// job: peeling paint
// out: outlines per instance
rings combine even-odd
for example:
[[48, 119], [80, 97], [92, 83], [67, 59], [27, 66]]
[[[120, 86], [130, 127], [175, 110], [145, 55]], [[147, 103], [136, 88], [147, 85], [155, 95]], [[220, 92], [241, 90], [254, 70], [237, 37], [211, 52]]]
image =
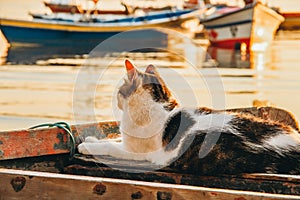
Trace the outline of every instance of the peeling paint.
[[65, 134], [59, 133], [57, 135], [58, 140], [59, 138], [59, 143], [55, 143], [53, 147], [55, 150], [60, 150], [58, 149], [62, 150], [69, 149], [68, 146], [68, 142], [64, 141], [64, 138]]

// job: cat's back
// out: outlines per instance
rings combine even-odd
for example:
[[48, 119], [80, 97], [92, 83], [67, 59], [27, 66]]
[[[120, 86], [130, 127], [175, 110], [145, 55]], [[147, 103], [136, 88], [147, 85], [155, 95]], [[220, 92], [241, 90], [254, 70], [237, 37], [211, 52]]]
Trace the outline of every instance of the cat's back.
[[300, 156], [300, 136], [297, 130], [284, 124], [269, 120], [265, 120], [251, 115], [232, 112], [218, 111], [206, 108], [199, 108], [197, 109], [179, 109], [171, 115], [166, 127], [163, 137], [166, 151], [178, 151], [178, 159], [174, 159], [172, 166], [175, 168], [193, 173], [206, 174], [224, 173], [233, 174], [257, 172], [266, 173], [277, 173], [300, 174], [300, 166], [299, 162]]

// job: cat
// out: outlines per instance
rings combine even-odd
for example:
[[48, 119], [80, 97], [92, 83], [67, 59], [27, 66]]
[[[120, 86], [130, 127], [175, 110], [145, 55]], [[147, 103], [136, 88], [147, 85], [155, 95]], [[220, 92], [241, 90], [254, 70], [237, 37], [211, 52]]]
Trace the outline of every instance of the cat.
[[247, 114], [214, 110], [207, 108], [190, 108], [180, 107], [178, 103], [154, 66], [149, 64], [144, 73], [139, 70], [127, 59], [125, 63], [127, 75], [117, 94], [118, 106], [122, 111], [122, 117], [120, 125], [121, 138], [113, 140], [99, 140], [93, 137], [88, 137], [78, 147], [78, 151], [83, 154], [106, 155], [121, 159], [138, 160], [144, 160], [160, 166], [167, 166], [175, 171], [183, 173], [202, 174], [231, 174], [254, 173], [269, 173], [300, 174], [300, 135], [298, 131], [287, 125], [274, 121], [266, 120]]

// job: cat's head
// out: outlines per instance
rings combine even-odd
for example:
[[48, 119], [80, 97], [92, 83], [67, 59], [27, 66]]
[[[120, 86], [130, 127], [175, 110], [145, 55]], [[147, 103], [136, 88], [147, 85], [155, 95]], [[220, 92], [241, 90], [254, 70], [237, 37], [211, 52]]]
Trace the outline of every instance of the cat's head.
[[124, 81], [123, 85], [119, 88], [118, 95], [118, 105], [121, 110], [131, 107], [132, 109], [139, 110], [142, 112], [146, 110], [154, 104], [160, 105], [166, 111], [170, 111], [179, 105], [164, 82], [158, 72], [155, 66], [149, 65], [144, 72], [139, 71], [129, 60], [125, 60], [125, 65], [127, 73], [127, 76]]

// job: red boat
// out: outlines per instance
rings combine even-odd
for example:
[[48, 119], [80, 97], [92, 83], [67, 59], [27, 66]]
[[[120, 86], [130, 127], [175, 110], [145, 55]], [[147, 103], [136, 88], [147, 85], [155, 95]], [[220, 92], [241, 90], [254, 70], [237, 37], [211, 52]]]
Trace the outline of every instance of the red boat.
[[[51, 2], [44, 1], [45, 6], [49, 8], [54, 13], [56, 13], [63, 12], [61, 13], [82, 14], [88, 13], [93, 14], [111, 14], [124, 15], [128, 15], [130, 12], [127, 6], [126, 5], [121, 3], [124, 7], [124, 9], [122, 10], [104, 10], [94, 9], [90, 10], [84, 9], [82, 5], [79, 3], [71, 2], [73, 3], [60, 3], [55, 1], [55, 2], [49, 1]], [[93, 1], [95, 5], [99, 2], [95, 0], [96, 1]]]
[[50, 8], [51, 11], [55, 13], [57, 12], [72, 13], [72, 14], [77, 13], [83, 13], [83, 11], [80, 5], [72, 4], [60, 4], [48, 2], [45, 1], [44, 3], [46, 7]]
[[281, 14], [285, 19], [285, 21], [281, 24], [280, 28], [288, 30], [299, 29], [300, 29], [300, 12], [281, 12]]
[[[179, 6], [175, 3], [167, 2], [161, 5], [155, 5], [157, 4], [151, 2], [145, 3], [141, 3], [133, 1], [121, 1], [120, 3], [123, 7], [123, 9], [119, 10], [103, 10], [98, 9], [96, 5], [100, 1], [96, 0], [93, 0], [94, 5], [94, 9], [85, 9], [81, 2], [73, 1], [44, 1], [45, 6], [49, 8], [54, 13], [60, 13], [58, 12], [76, 14], [80, 13], [82, 14], [86, 13], [95, 14], [105, 14], [122, 15], [126, 15], [131, 14], [136, 12], [137, 10], [146, 12], [155, 11], [170, 10], [173, 8]], [[197, 0], [193, 0], [191, 4], [184, 4], [183, 7], [185, 8], [194, 9], [196, 6], [195, 2], [197, 2]]]

